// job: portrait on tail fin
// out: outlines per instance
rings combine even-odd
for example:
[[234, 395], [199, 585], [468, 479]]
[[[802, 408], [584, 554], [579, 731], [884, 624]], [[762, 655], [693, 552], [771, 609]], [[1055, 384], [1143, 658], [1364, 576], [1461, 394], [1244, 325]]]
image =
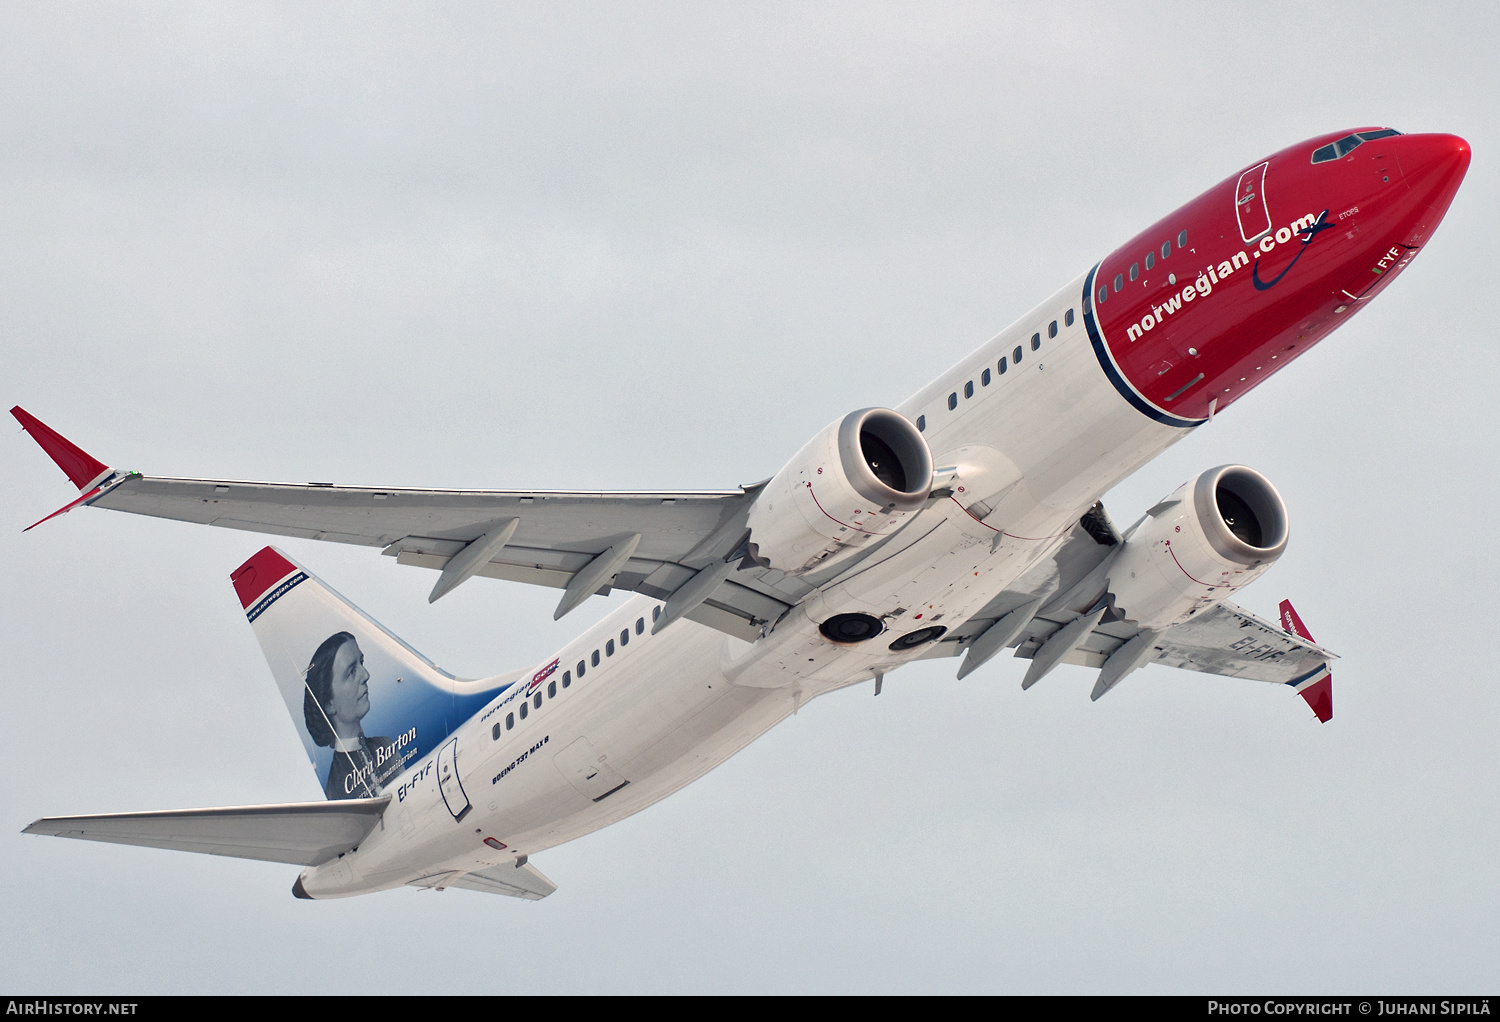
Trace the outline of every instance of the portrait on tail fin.
[[324, 640], [314, 653], [305, 674], [304, 717], [306, 729], [316, 745], [334, 750], [324, 787], [326, 797], [332, 800], [373, 796], [399, 770], [400, 758], [392, 754], [394, 744], [389, 737], [369, 737], [364, 734], [362, 722], [370, 710], [369, 675], [360, 646], [353, 634], [342, 630]]

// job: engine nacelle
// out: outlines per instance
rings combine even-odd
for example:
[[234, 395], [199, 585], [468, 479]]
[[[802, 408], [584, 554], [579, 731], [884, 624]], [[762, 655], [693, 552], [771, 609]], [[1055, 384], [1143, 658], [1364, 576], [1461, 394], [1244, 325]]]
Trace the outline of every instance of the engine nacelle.
[[1260, 473], [1242, 466], [1222, 466], [1205, 472], [1182, 486], [1158, 505], [1159, 511], [1130, 534], [1109, 572], [1108, 588], [1116, 611], [1145, 628], [1167, 628], [1221, 601], [1265, 572], [1284, 552], [1288, 536], [1288, 518], [1284, 502], [1274, 486]]
[[933, 463], [930, 451], [920, 432], [904, 416], [885, 408], [856, 410], [822, 430], [768, 483], [752, 505], [749, 516], [751, 557], [791, 576], [831, 564], [898, 530], [925, 504], [932, 487]]

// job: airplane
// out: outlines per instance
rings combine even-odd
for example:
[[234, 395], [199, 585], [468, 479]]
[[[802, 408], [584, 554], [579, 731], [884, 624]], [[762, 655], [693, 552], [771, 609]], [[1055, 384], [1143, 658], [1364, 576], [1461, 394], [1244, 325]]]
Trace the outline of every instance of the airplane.
[[1289, 540], [1289, 511], [1272, 482], [1248, 466], [1220, 465], [1189, 479], [1120, 532], [1099, 497], [1308, 350], [1380, 294], [1430, 240], [1467, 172], [1471, 150], [1461, 137], [1372, 127], [1314, 137], [1247, 166], [1136, 235], [895, 408], [858, 408], [827, 425], [766, 482], [723, 491], [593, 492], [421, 489], [154, 477], [107, 466], [18, 406], [11, 412], [80, 491], [55, 517], [83, 505], [267, 534], [361, 545], [438, 574], [429, 603], [478, 575], [562, 590], [554, 618], [615, 589], [637, 594], [544, 662], [480, 680], [459, 679], [434, 665], [281, 550], [263, 547], [230, 576], [324, 791], [324, 801], [37, 819], [24, 832], [221, 854], [300, 865], [295, 897], [329, 899], [403, 887], [468, 889], [537, 901], [556, 889], [529, 857], [645, 809], [709, 771], [817, 696], [885, 676], [914, 659], [954, 657], [962, 679], [1008, 649], [1028, 663], [1021, 685], [1028, 690], [1062, 663], [1094, 669], [1094, 701], [1149, 663], [1289, 686], [1324, 723], [1332, 718], [1331, 652], [1317, 644], [1288, 601], [1273, 623], [1230, 600], [1279, 560]]

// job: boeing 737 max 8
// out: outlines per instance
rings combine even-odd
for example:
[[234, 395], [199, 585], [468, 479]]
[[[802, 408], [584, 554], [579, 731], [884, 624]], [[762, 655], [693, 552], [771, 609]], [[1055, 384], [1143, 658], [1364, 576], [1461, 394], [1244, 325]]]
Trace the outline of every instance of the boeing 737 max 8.
[[1324, 722], [1332, 716], [1331, 660], [1285, 602], [1279, 622], [1263, 621], [1230, 601], [1280, 557], [1289, 537], [1287, 508], [1269, 480], [1246, 466], [1217, 466], [1184, 483], [1120, 533], [1098, 500], [1103, 493], [1306, 351], [1374, 298], [1427, 244], [1467, 171], [1470, 149], [1459, 137], [1371, 128], [1313, 138], [1240, 170], [1124, 244], [896, 408], [861, 408], [830, 423], [767, 482], [730, 491], [602, 492], [438, 490], [160, 478], [110, 469], [18, 407], [12, 412], [82, 492], [62, 512], [81, 504], [275, 535], [373, 546], [398, 562], [440, 571], [431, 602], [478, 574], [562, 590], [555, 617], [617, 588], [639, 594], [544, 663], [482, 680], [461, 680], [439, 669], [273, 546], [257, 551], [231, 577], [327, 797], [323, 802], [38, 819], [29, 832], [298, 863], [298, 897], [338, 898], [406, 885], [465, 888], [537, 899], [556, 889], [527, 858], [645, 808], [710, 770], [817, 695], [885, 675], [915, 658], [960, 657], [960, 678], [1008, 648], [1029, 661], [1024, 688], [1064, 662], [1096, 669], [1095, 700], [1148, 662], [1292, 686]]

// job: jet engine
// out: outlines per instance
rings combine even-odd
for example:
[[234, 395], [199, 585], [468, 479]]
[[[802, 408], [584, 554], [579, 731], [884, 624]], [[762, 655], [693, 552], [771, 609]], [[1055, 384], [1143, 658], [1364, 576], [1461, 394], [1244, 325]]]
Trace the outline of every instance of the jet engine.
[[831, 564], [900, 529], [925, 504], [933, 484], [933, 462], [926, 440], [907, 418], [890, 409], [872, 408], [854, 411], [822, 430], [772, 478], [755, 500], [749, 513], [750, 554], [757, 562], [795, 576]]
[[1115, 611], [1144, 628], [1160, 629], [1182, 622], [1197, 612], [1218, 603], [1265, 572], [1283, 553], [1288, 537], [1288, 518], [1284, 502], [1274, 486], [1261, 474], [1244, 466], [1223, 466], [1206, 471], [1183, 485], [1148, 512], [1149, 517], [1129, 533], [1109, 572], [1108, 587]]

